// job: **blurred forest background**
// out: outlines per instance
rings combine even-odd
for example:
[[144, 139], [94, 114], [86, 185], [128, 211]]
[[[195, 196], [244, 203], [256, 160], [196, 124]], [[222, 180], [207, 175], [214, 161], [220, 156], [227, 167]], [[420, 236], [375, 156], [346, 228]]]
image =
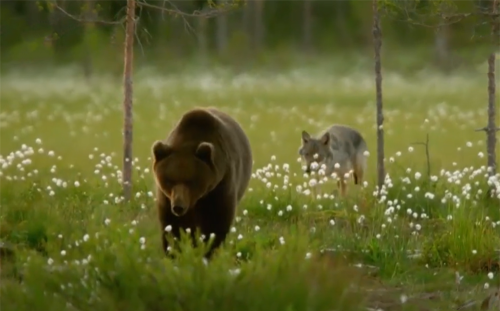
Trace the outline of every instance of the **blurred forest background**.
[[[202, 66], [224, 66], [240, 71], [258, 68], [277, 70], [293, 66], [323, 66], [327, 63], [335, 64], [336, 69], [354, 70], [363, 59], [365, 70], [372, 71], [373, 51], [372, 25], [373, 21], [372, 1], [360, 0], [329, 1], [311, 0], [257, 0], [237, 3], [237, 8], [212, 18], [180, 16], [141, 6], [141, 0], [137, 4], [138, 21], [135, 39], [135, 67], [149, 65], [167, 72]], [[46, 1], [2, 0], [0, 4], [1, 20], [1, 70], [58, 66], [73, 64], [80, 66], [82, 73], [88, 76], [95, 72], [108, 72], [121, 75], [123, 70], [123, 47], [125, 27], [123, 23], [84, 23], [71, 18], [69, 14], [88, 20], [121, 21], [125, 15], [126, 0], [101, 1], [93, 0], [67, 0], [58, 2], [65, 12], [53, 7]], [[419, 12], [396, 10], [382, 15], [382, 63], [384, 68], [404, 72], [431, 68], [446, 73], [461, 69], [470, 70], [485, 62], [491, 50], [491, 25], [477, 16], [464, 19], [455, 24], [429, 27], [416, 24], [420, 17], [435, 9], [432, 1], [419, 1]], [[147, 0], [151, 4], [190, 13], [196, 10], [208, 10], [208, 4], [204, 0], [160, 1]], [[473, 12], [480, 7], [491, 7], [491, 0], [465, 0], [453, 2], [456, 12]], [[439, 21], [433, 20], [433, 25], [439, 25]]]

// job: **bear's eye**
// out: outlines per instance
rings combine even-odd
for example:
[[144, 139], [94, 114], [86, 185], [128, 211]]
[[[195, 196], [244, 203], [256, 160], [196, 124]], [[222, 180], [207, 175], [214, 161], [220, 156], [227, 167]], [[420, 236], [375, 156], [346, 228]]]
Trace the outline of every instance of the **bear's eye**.
[[173, 187], [174, 183], [174, 182], [169, 179], [164, 178], [163, 180], [162, 178], [162, 183], [164, 187], [171, 188]]
[[186, 180], [182, 182], [184, 185], [186, 187], [190, 189], [191, 189], [197, 186], [197, 183], [193, 181], [189, 180]]

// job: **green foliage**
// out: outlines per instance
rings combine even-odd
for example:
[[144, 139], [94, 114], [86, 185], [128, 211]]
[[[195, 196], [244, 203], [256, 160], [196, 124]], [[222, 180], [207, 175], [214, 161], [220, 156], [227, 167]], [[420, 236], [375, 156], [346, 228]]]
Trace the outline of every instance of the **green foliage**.
[[[385, 12], [390, 13], [395, 13], [401, 16], [414, 17], [419, 16], [423, 17], [426, 15], [430, 16], [431, 15], [450, 14], [456, 11], [457, 7], [456, 1], [448, 0], [439, 0], [435, 1], [421, 0], [379, 0], [380, 8], [386, 10]], [[410, 22], [412, 21], [410, 18]]]
[[[142, 68], [136, 72], [134, 95], [134, 196], [130, 202], [122, 202], [120, 180], [122, 140], [121, 81], [97, 76], [87, 84], [73, 73], [17, 73], [3, 76], [0, 175], [0, 246], [13, 245], [15, 258], [1, 256], [0, 303], [1, 310], [66, 309], [91, 310], [165, 310], [257, 310], [362, 310], [371, 309], [414, 310], [431, 304], [430, 310], [447, 310], [456, 305], [456, 295], [463, 301], [484, 296], [483, 283], [495, 284], [486, 273], [494, 271], [500, 242], [498, 198], [485, 198], [484, 141], [472, 130], [485, 120], [485, 109], [469, 101], [486, 102], [483, 73], [449, 77], [429, 74], [407, 78], [387, 72], [384, 81], [387, 182], [383, 199], [374, 195], [376, 139], [372, 124], [374, 119], [372, 77], [362, 72], [340, 75], [334, 71], [335, 64], [327, 63], [320, 69], [297, 70], [277, 76], [265, 73], [235, 77], [223, 72], [219, 74], [188, 73], [164, 75]], [[150, 156], [151, 141], [163, 137], [184, 111], [199, 105], [220, 107], [240, 121], [251, 141], [255, 161], [253, 177], [226, 243], [207, 266], [202, 261], [203, 248], [192, 248], [188, 240], [181, 240], [182, 250], [175, 260], [166, 259], [161, 249], [160, 230], [154, 203]], [[364, 134], [370, 152], [365, 186], [355, 186], [350, 178], [347, 198], [340, 198], [333, 181], [315, 187], [310, 176], [305, 177], [297, 160], [301, 129], [314, 133], [337, 122], [353, 125]], [[428, 132], [430, 137], [431, 179], [425, 175], [426, 165], [422, 148], [408, 148]], [[430, 301], [418, 294], [438, 291], [446, 293]], [[455, 270], [464, 275], [463, 289], [455, 286]]]
[[[198, 29], [197, 19], [172, 13], [165, 13], [153, 8], [139, 7], [136, 12], [139, 17], [136, 32], [136, 58], [139, 64], [146, 63], [172, 68], [181, 60], [189, 64], [194, 62], [200, 51], [197, 41], [201, 33], [205, 31], [208, 47], [208, 58], [215, 62], [232, 65], [239, 70], [245, 64], [249, 67], [259, 64], [270, 68], [293, 65], [302, 54], [297, 52], [304, 44], [304, 2], [263, 1], [262, 18], [258, 19], [253, 16], [253, 8], [240, 0], [232, 0], [227, 3], [198, 1], [173, 1], [166, 4], [169, 9], [177, 8], [189, 14], [203, 6], [230, 10], [225, 14], [227, 21], [226, 49], [217, 50], [217, 18], [208, 18], [206, 30]], [[119, 22], [124, 18], [126, 1], [63, 1], [65, 13], [56, 8], [53, 0], [23, 2], [5, 1], [0, 2], [2, 17], [1, 21], [2, 31], [1, 45], [2, 53], [2, 64], [24, 64], [28, 66], [52, 63], [80, 63], [87, 58], [91, 59], [96, 71], [111, 63], [110, 70], [120, 72], [113, 63], [122, 58], [116, 56], [122, 53], [123, 45], [122, 35], [115, 35], [123, 31], [122, 25], [110, 25], [106, 23], [84, 23], [68, 16], [68, 13], [79, 20]], [[372, 21], [371, 2], [355, 1], [311, 1], [311, 37], [313, 56], [324, 55], [330, 58], [333, 52], [339, 59], [355, 53], [364, 53], [368, 47], [371, 53], [372, 38], [369, 31]], [[405, 46], [410, 50], [427, 49], [427, 55], [410, 67], [419, 69], [433, 57], [435, 27], [418, 27], [419, 24], [439, 25], [441, 14], [472, 12], [477, 9], [476, 1], [453, 1], [381, 0], [384, 48], [392, 50]], [[470, 46], [475, 49], [462, 59], [471, 58], [488, 43], [483, 40], [491, 29], [483, 27], [484, 17], [462, 19], [450, 27], [449, 45], [451, 50], [459, 46]], [[261, 51], [253, 51], [252, 47], [256, 37], [256, 20], [262, 20], [263, 38]]]
[[465, 209], [455, 214], [454, 218], [447, 220], [453, 224], [449, 225], [441, 224], [440, 228], [437, 228], [436, 232], [428, 236], [427, 240], [423, 246], [423, 261], [432, 266], [439, 266], [460, 267], [463, 269], [479, 273], [486, 271], [491, 268], [491, 264], [499, 261], [498, 246], [500, 242], [500, 238], [495, 234], [495, 230], [485, 218], [483, 211]]

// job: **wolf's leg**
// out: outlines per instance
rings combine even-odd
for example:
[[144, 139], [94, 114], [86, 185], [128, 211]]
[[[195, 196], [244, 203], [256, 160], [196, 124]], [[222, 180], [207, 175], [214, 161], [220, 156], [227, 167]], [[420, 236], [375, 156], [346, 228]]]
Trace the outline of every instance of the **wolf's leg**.
[[351, 163], [353, 179], [354, 179], [354, 183], [356, 186], [359, 182], [358, 173], [358, 169], [359, 165], [357, 160], [358, 160], [356, 155], [350, 159]]
[[341, 179], [337, 178], [337, 189], [336, 189], [331, 192], [335, 195], [337, 195], [339, 191], [341, 186], [340, 184], [340, 180]]
[[359, 185], [362, 183], [364, 175], [363, 168], [362, 166], [358, 165], [357, 165], [354, 170], [353, 174], [354, 178], [354, 183], [355, 185]]
[[341, 195], [344, 196], [346, 195], [346, 182], [344, 177], [341, 177], [339, 182], [340, 184]]
[[355, 184], [360, 185], [362, 183], [364, 176], [364, 172], [362, 167], [358, 167], [358, 168], [355, 174], [357, 175], [355, 175], [357, 178], [357, 183]]
[[353, 164], [354, 170], [354, 182], [357, 186], [358, 185], [362, 184], [364, 176], [364, 171], [366, 167], [366, 160], [364, 154], [360, 152], [358, 152], [355, 159]]

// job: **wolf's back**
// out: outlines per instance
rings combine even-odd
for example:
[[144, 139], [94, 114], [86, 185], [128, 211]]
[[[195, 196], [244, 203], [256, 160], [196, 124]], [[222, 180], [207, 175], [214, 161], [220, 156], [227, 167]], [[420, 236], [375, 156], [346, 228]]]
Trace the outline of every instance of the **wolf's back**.
[[356, 130], [350, 127], [345, 125], [335, 124], [328, 129], [328, 133], [339, 141], [341, 148], [347, 144], [351, 146], [353, 150], [344, 150], [350, 154], [351, 152], [355, 154], [359, 152], [363, 153], [367, 148], [366, 142], [361, 134]]

